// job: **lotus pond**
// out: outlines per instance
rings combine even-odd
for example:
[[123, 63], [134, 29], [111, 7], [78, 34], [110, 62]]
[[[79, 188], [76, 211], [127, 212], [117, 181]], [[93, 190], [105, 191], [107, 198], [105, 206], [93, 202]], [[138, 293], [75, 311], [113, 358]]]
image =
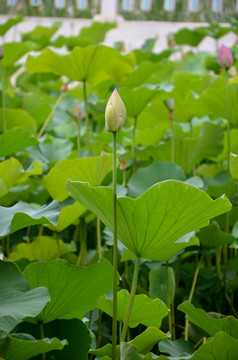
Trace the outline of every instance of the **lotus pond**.
[[[102, 45], [105, 36], [116, 24], [94, 23], [74, 37], [55, 36], [61, 24], [57, 23], [50, 28], [38, 26], [31, 32], [22, 34], [22, 42], [3, 43], [0, 53], [1, 84], [0, 109], [0, 353], [1, 360], [53, 359], [76, 360], [144, 359], [175, 360], [238, 360], [238, 127], [238, 48], [235, 43], [231, 50], [222, 46], [218, 53], [200, 52], [197, 47], [206, 35], [217, 41], [228, 32], [238, 33], [235, 20], [225, 28], [215, 24], [191, 30], [183, 29], [169, 38], [168, 49], [159, 54], [152, 52], [156, 39], [148, 39], [141, 48], [125, 54], [122, 43], [116, 43], [114, 48]], [[0, 37], [23, 19], [19, 16], [0, 25]], [[184, 51], [184, 45], [190, 45], [190, 50]]]

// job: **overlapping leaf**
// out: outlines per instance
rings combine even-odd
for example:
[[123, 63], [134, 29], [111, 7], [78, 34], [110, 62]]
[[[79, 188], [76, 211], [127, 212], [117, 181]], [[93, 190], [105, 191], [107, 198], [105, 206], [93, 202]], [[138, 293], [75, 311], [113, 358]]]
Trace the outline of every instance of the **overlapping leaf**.
[[52, 201], [49, 205], [45, 205], [41, 207], [36, 210], [28, 204], [23, 202], [18, 203], [11, 207], [4, 207], [0, 206], [0, 238], [4, 237], [20, 229], [30, 226], [40, 224], [47, 224], [51, 223], [56, 225], [58, 220], [58, 216], [60, 212], [60, 207], [57, 201]]
[[15, 264], [2, 261], [0, 261], [0, 329], [8, 333], [26, 317], [37, 316], [42, 309], [50, 299], [48, 291], [45, 287], [38, 287], [32, 290], [30, 290], [29, 282], [23, 278]]
[[[132, 310], [130, 316], [129, 327], [136, 327], [139, 323], [144, 325], [148, 327], [151, 326], [160, 327], [162, 319], [167, 316], [168, 312], [167, 306], [163, 302], [157, 298], [157, 299], [152, 300], [143, 294], [135, 295]], [[118, 292], [118, 304], [117, 317], [118, 321], [124, 322], [130, 295], [127, 290], [122, 290]], [[105, 297], [100, 297], [97, 302], [97, 307], [104, 312], [112, 316], [113, 312], [113, 299], [109, 299]], [[143, 309], [143, 311], [140, 310]]]
[[44, 323], [58, 319], [71, 319], [75, 318], [82, 319], [86, 312], [96, 308], [96, 301], [98, 297], [112, 290], [113, 268], [111, 264], [105, 259], [101, 259], [100, 262], [85, 268], [70, 264], [63, 260], [55, 260], [51, 262], [32, 263], [26, 267], [23, 276], [30, 282], [31, 288], [42, 286], [48, 288], [51, 300], [37, 317]]
[[[142, 195], [136, 199], [125, 197], [118, 197], [118, 237], [122, 243], [137, 256], [153, 260], [159, 260], [162, 253], [183, 235], [208, 225], [210, 219], [230, 210], [231, 205], [227, 198], [219, 198], [214, 201], [204, 192], [187, 184], [177, 181], [170, 180], [156, 184], [150, 188]], [[96, 214], [112, 232], [113, 227], [112, 210], [111, 212], [112, 200], [112, 189], [104, 187], [93, 188], [86, 183], [68, 181], [66, 186], [74, 198]]]

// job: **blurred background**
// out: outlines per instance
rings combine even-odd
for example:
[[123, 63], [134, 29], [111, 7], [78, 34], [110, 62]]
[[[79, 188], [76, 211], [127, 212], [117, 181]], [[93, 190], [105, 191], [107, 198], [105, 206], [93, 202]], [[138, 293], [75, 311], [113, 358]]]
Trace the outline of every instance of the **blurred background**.
[[[15, 41], [21, 41], [21, 34], [26, 33], [34, 29], [36, 25], [49, 26], [61, 24], [54, 36], [74, 36], [78, 34], [83, 27], [89, 27], [95, 21], [115, 23], [115, 27], [107, 33], [103, 43], [110, 46], [114, 46], [114, 43], [122, 42], [125, 53], [133, 49], [142, 46], [146, 39], [151, 38], [156, 39], [154, 46], [154, 52], [159, 52], [166, 49], [168, 45], [173, 39], [173, 34], [184, 28], [192, 29], [210, 24], [228, 26], [232, 23], [234, 29], [238, 28], [237, 22], [238, 16], [238, 0], [0, 0], [0, 23], [5, 23], [9, 17], [16, 16], [23, 16], [24, 20], [8, 31], [6, 35], [0, 41], [4, 42]], [[212, 37], [206, 36], [201, 40], [197, 46], [198, 51], [216, 51], [218, 46], [222, 43], [228, 46], [233, 46], [236, 41], [236, 34], [233, 32], [228, 32], [223, 35], [218, 37], [214, 43], [214, 33]]]

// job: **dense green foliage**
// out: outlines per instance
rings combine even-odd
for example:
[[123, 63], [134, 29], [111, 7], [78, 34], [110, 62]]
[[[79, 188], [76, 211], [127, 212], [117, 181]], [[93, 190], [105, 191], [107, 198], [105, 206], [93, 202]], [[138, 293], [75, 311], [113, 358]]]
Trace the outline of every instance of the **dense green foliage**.
[[[105, 131], [105, 108], [112, 91], [117, 88], [127, 110], [127, 123], [117, 134], [117, 214], [118, 248], [117, 306], [118, 334], [115, 350], [122, 359], [199, 360], [237, 360], [238, 346], [238, 284], [237, 280], [238, 196], [238, 109], [237, 45], [232, 46], [234, 65], [229, 71], [220, 68], [216, 60], [217, 54], [199, 52], [195, 50], [185, 53], [181, 52], [181, 45], [186, 44], [196, 47], [208, 33], [216, 41], [228, 30], [215, 25], [192, 31], [184, 30], [174, 35], [176, 42], [160, 55], [153, 53], [154, 39], [149, 39], [141, 48], [125, 54], [116, 49], [99, 44], [114, 25], [95, 23], [76, 37], [51, 39], [59, 27], [59, 23], [50, 28], [38, 27], [32, 32], [22, 35], [22, 42], [3, 44], [4, 57], [1, 61], [0, 127], [0, 255], [0, 349], [0, 358], [5, 360], [50, 359], [92, 359], [111, 360], [114, 354], [112, 345], [113, 285], [113, 258], [112, 251], [114, 224], [112, 206], [113, 157], [112, 152], [112, 134]], [[0, 29], [2, 35], [17, 22], [13, 21]], [[63, 46], [67, 47], [67, 54], [60, 51]], [[132, 311], [127, 319], [129, 306]], [[233, 26], [228, 31], [237, 31]], [[121, 332], [123, 340], [119, 346]]]

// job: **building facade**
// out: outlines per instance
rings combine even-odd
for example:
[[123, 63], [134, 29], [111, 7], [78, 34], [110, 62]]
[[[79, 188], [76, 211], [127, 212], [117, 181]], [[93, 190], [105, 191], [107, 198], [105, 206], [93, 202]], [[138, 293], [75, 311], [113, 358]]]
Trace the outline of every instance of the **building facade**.
[[61, 17], [84, 18], [93, 18], [96, 14], [100, 14], [101, 10], [101, 1], [111, 6], [111, 2], [114, 2], [116, 7], [116, 13], [127, 20], [142, 20], [165, 21], [171, 21], [216, 22], [224, 22], [229, 21], [232, 17], [238, 19], [238, 0], [116, 0], [51, 0], [0, 0], [0, 14], [8, 14], [12, 15], [21, 14], [25, 16], [44, 16]]

